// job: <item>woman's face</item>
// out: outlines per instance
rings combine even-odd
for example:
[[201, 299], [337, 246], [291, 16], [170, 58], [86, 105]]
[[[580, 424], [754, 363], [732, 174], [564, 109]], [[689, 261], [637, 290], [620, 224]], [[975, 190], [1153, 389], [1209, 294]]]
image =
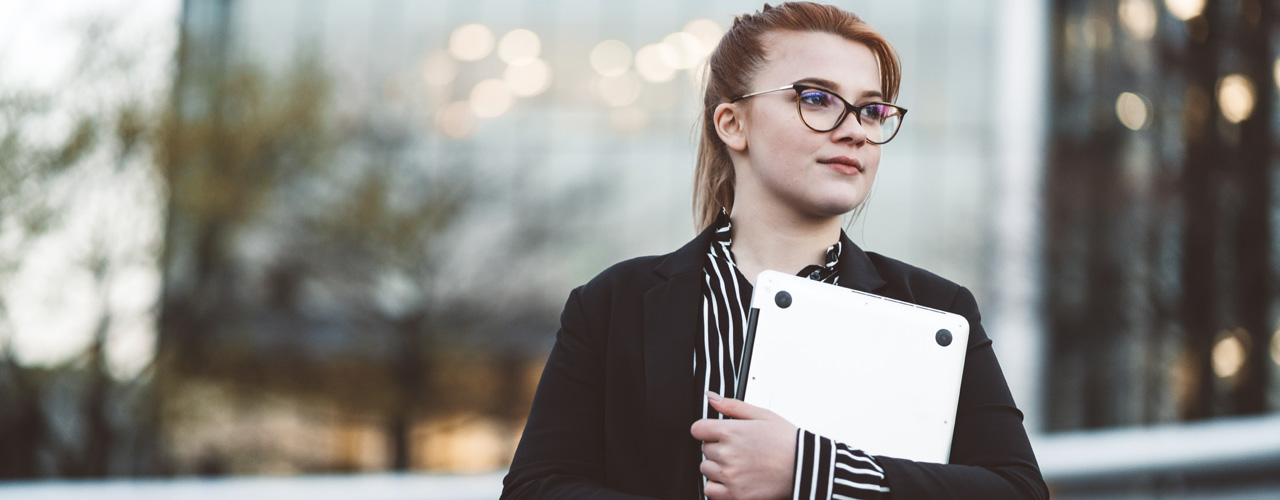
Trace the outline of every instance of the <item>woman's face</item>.
[[[809, 218], [828, 218], [850, 212], [865, 200], [872, 186], [880, 158], [881, 146], [866, 141], [865, 131], [851, 112], [835, 130], [819, 133], [806, 126], [797, 112], [796, 92], [786, 90], [758, 95], [732, 105], [741, 119], [740, 141], [729, 143], [735, 165], [735, 205], [742, 203], [764, 204], [763, 209], [794, 211], [796, 215]], [[829, 33], [780, 31], [766, 36], [767, 63], [754, 79], [750, 92], [772, 89], [795, 83], [805, 83], [833, 91], [855, 105], [884, 100], [880, 90], [880, 79], [877, 61], [868, 47]]]

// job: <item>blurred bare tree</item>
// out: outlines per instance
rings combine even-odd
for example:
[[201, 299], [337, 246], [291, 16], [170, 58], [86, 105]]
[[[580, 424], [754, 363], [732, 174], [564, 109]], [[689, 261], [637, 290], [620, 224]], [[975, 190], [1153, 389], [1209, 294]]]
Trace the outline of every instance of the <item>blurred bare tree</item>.
[[[74, 133], [61, 144], [33, 146], [24, 135], [24, 125], [48, 111], [48, 100], [37, 96], [10, 93], [0, 98], [0, 110], [4, 135], [0, 145], [0, 234], [6, 241], [6, 251], [0, 252], [0, 283], [10, 283], [33, 244], [49, 227], [54, 212], [46, 203], [37, 186], [42, 186], [81, 157], [90, 141], [91, 127], [80, 128], [84, 132]], [[12, 343], [15, 333], [5, 295], [0, 293], [0, 347], [3, 357], [0, 361], [0, 382], [4, 388], [0, 395], [4, 400], [0, 407], [0, 441], [6, 444], [0, 448], [0, 477], [30, 477], [38, 474], [38, 453], [48, 434], [38, 383], [38, 371], [23, 365], [16, 357]]]
[[[106, 353], [119, 320], [118, 310], [112, 307], [111, 290], [123, 269], [131, 266], [154, 267], [155, 257], [147, 235], [135, 225], [137, 213], [96, 214], [87, 229], [68, 229], [87, 199], [99, 197], [105, 190], [127, 186], [113, 196], [132, 197], [155, 186], [148, 182], [148, 116], [154, 112], [155, 99], [135, 79], [136, 60], [116, 41], [116, 23], [98, 19], [85, 26], [74, 73], [54, 90], [0, 89], [0, 245], [0, 282], [8, 293], [0, 293], [0, 443], [0, 479], [54, 475], [79, 477], [134, 473], [149, 469], [158, 457], [150, 421], [119, 417], [146, 409], [148, 374], [119, 378], [111, 371]], [[12, 288], [19, 271], [41, 252], [41, 245], [59, 245], [72, 250], [77, 266], [92, 279], [88, 291], [102, 307], [74, 313], [95, 315], [89, 340], [77, 357], [51, 365], [27, 365], [16, 350], [17, 330], [8, 300], [24, 292]], [[119, 238], [120, 230], [135, 232], [131, 237]], [[24, 335], [45, 335], [36, 331], [23, 331]], [[129, 456], [115, 460], [126, 449]]]
[[[227, 54], [229, 4], [209, 4], [205, 23], [184, 22], [172, 102], [158, 140], [157, 162], [169, 189], [162, 264], [164, 277], [157, 357], [157, 390], [162, 398], [182, 392], [188, 380], [217, 380], [245, 393], [278, 391], [333, 403], [341, 419], [376, 418], [388, 439], [389, 467], [405, 471], [423, 451], [411, 449], [413, 425], [432, 415], [467, 408], [514, 420], [524, 413], [525, 401], [507, 396], [513, 389], [469, 391], [467, 385], [485, 372], [457, 374], [448, 359], [475, 355], [481, 360], [521, 360], [540, 355], [560, 303], [540, 294], [538, 269], [557, 258], [578, 217], [599, 200], [598, 183], [589, 178], [552, 192], [532, 192], [515, 177], [500, 182], [481, 174], [476, 158], [452, 150], [438, 161], [424, 161], [422, 132], [409, 116], [378, 106], [342, 114], [329, 71], [314, 51], [303, 50], [289, 69], [273, 72]], [[171, 428], [191, 409], [163, 405], [158, 410]], [[514, 376], [498, 385], [522, 385]], [[534, 339], [523, 338], [532, 330], [543, 334]]]
[[[77, 476], [239, 471], [214, 443], [198, 457], [178, 457], [174, 442], [207, 408], [186, 404], [192, 385], [212, 381], [248, 398], [279, 392], [321, 402], [338, 413], [320, 418], [375, 420], [388, 438], [386, 465], [403, 471], [423, 458], [412, 429], [426, 418], [464, 409], [517, 423], [528, 409], [524, 362], [542, 356], [563, 297], [543, 293], [584, 213], [601, 200], [598, 179], [583, 179], [554, 190], [529, 190], [527, 168], [498, 179], [483, 173], [466, 148], [426, 144], [412, 118], [380, 107], [339, 112], [332, 78], [315, 51], [303, 50], [289, 67], [273, 70], [228, 55], [225, 23], [212, 23], [204, 33], [184, 23], [168, 100], [120, 83], [130, 79], [129, 53], [113, 42], [110, 24], [87, 31], [80, 79], [46, 94], [0, 92], [0, 283], [8, 283], [34, 251], [84, 202], [76, 193], [107, 189], [102, 179], [123, 176], [146, 177], [163, 219], [160, 234], [141, 251], [113, 243], [131, 230], [129, 220], [98, 224], [78, 262], [104, 305], [122, 266], [143, 264], [161, 270], [155, 359], [135, 378], [113, 376], [106, 351], [121, 320], [109, 306], [99, 309], [82, 356], [57, 366], [27, 366], [13, 350], [13, 326], [0, 300], [0, 477]], [[33, 135], [51, 116], [70, 117], [70, 131], [50, 139]], [[303, 471], [344, 467], [312, 456], [294, 465]], [[452, 148], [430, 162], [421, 153], [426, 146]], [[94, 90], [92, 83], [108, 81], [112, 92]], [[216, 12], [230, 3], [198, 4]]]

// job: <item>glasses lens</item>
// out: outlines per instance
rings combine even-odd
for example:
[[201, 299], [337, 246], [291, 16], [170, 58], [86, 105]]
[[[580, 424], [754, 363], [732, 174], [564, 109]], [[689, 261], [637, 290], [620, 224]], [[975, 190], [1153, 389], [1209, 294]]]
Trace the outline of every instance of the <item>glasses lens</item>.
[[902, 114], [900, 109], [890, 105], [882, 104], [873, 104], [863, 107], [860, 111], [860, 122], [866, 132], [868, 141], [875, 143], [882, 143], [892, 138], [896, 132], [902, 120]]
[[805, 89], [800, 92], [798, 98], [801, 118], [811, 128], [824, 131], [834, 128], [844, 110], [844, 105], [842, 101], [832, 94], [824, 91], [813, 89]]

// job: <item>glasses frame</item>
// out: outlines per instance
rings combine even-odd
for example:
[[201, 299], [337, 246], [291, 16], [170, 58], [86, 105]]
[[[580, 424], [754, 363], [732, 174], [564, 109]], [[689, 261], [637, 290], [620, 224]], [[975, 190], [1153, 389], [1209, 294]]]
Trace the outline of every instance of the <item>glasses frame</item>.
[[[796, 83], [773, 89], [760, 91], [747, 94], [731, 99], [729, 103], [735, 103], [748, 98], [763, 94], [793, 89], [796, 93], [796, 110], [802, 122], [813, 131], [821, 133], [829, 132], [839, 127], [851, 112], [854, 116], [858, 123], [862, 125], [860, 113], [862, 109], [874, 105], [880, 105], [894, 108], [899, 111], [899, 120], [904, 120], [908, 109], [887, 102], [877, 101], [871, 102], [861, 105], [854, 105], [835, 92], [820, 86]], [[840, 100], [845, 105], [842, 113], [833, 126], [825, 130], [814, 127], [806, 121], [800, 107], [800, 94], [806, 90], [818, 90], [829, 94]], [[867, 141], [873, 144], [884, 144], [892, 140], [901, 129], [901, 122], [888, 138], [882, 141], [874, 141], [867, 137]]]

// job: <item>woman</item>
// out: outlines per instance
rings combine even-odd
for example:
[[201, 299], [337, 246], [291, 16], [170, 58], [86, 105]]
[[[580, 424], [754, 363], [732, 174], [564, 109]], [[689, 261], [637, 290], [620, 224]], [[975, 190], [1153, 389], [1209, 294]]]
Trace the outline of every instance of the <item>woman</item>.
[[[857, 248], [841, 230], [841, 217], [865, 202], [878, 167], [882, 146], [893, 138], [906, 110], [893, 105], [900, 77], [897, 57], [886, 40], [857, 17], [834, 7], [797, 1], [739, 17], [711, 57], [696, 175], [695, 208], [703, 233], [672, 254], [634, 259], [615, 265], [571, 293], [520, 444], [505, 483], [503, 498], [937, 498], [1011, 499], [1048, 497], [1022, 424], [985, 333], [972, 295], [964, 288], [918, 268]], [[972, 325], [949, 465], [933, 464], [863, 454], [856, 443], [839, 443], [798, 428], [773, 413], [731, 398], [753, 277], [768, 268], [964, 315]]]

